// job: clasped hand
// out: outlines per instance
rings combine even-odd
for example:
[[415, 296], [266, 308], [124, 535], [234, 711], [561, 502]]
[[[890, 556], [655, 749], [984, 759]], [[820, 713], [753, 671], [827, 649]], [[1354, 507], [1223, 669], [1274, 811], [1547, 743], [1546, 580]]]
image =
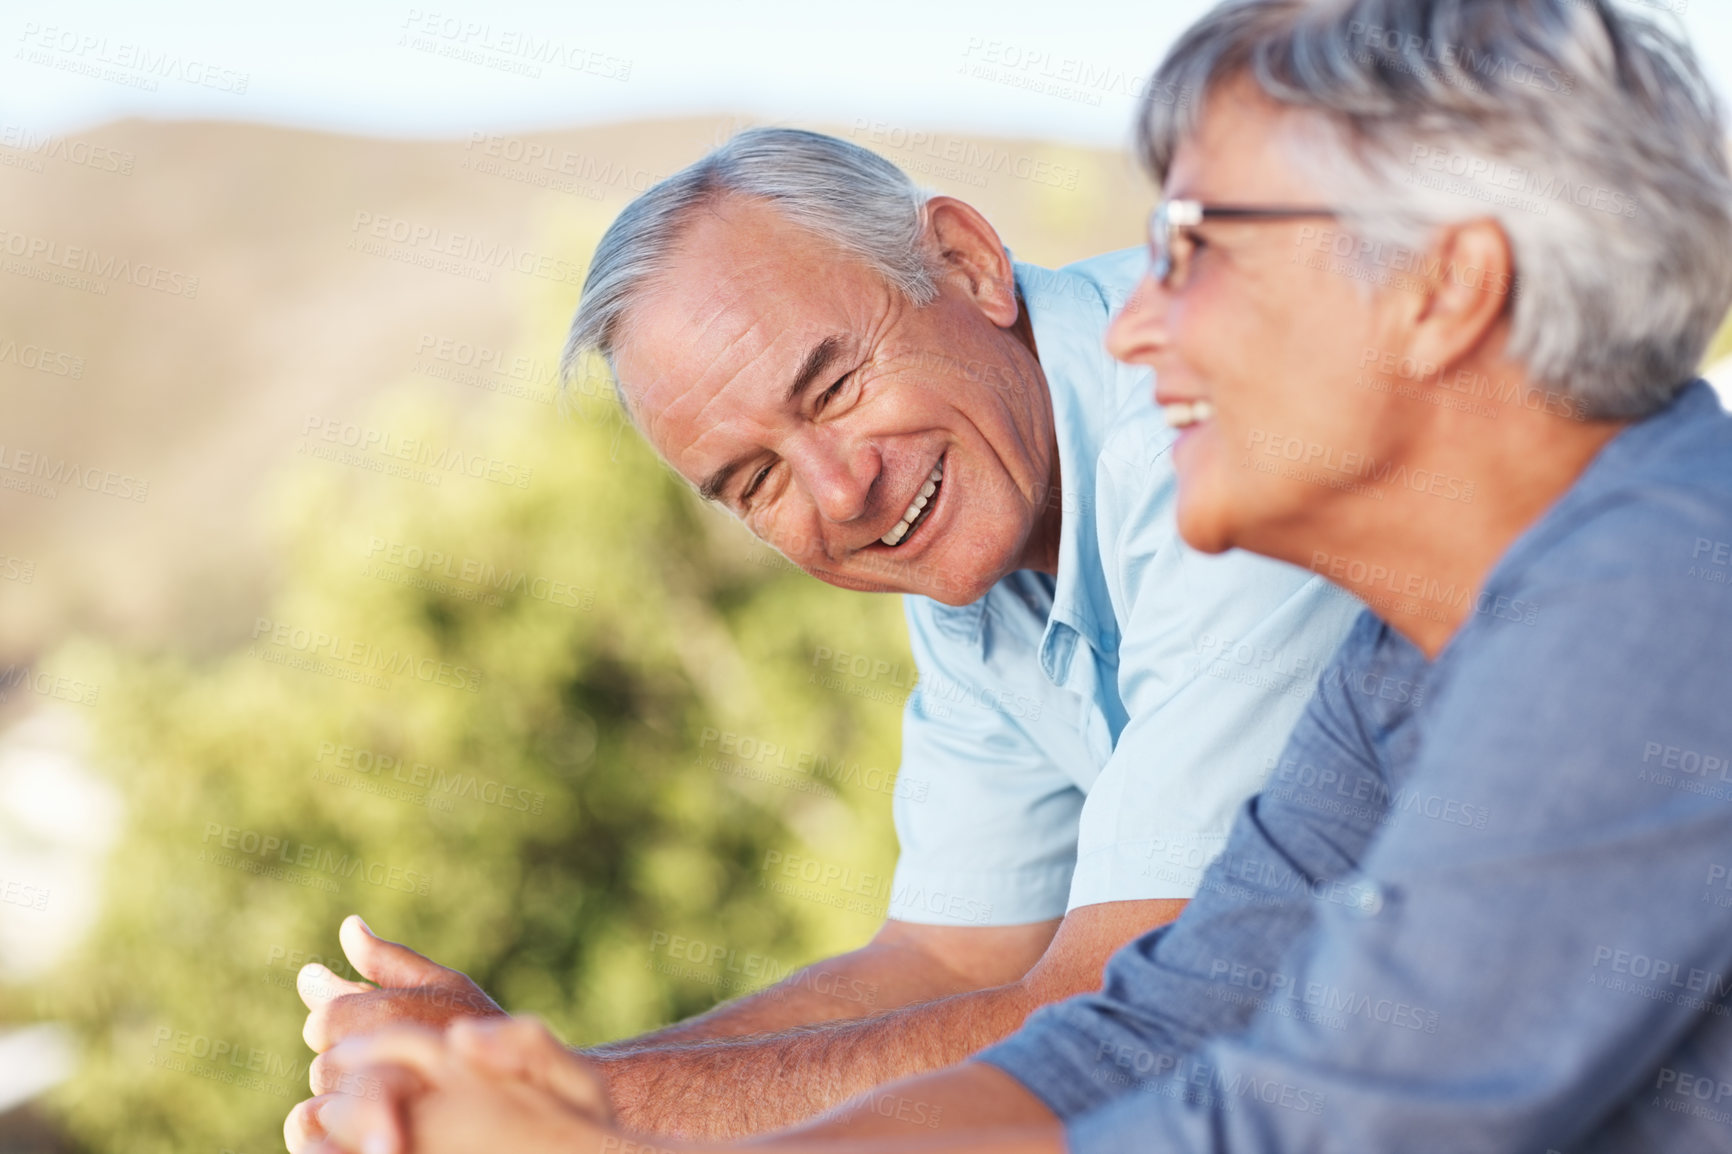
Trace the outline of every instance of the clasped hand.
[[589, 1064], [568, 1050], [538, 1020], [508, 1017], [466, 975], [437, 965], [408, 948], [376, 938], [359, 918], [350, 917], [339, 932], [345, 952], [357, 971], [380, 986], [349, 981], [316, 964], [303, 968], [297, 985], [309, 1011], [303, 1037], [318, 1052], [309, 1074], [315, 1097], [296, 1106], [285, 1122], [285, 1139], [292, 1154], [401, 1154], [434, 1154], [496, 1150], [573, 1152], [599, 1149], [613, 1122], [604, 1084]]

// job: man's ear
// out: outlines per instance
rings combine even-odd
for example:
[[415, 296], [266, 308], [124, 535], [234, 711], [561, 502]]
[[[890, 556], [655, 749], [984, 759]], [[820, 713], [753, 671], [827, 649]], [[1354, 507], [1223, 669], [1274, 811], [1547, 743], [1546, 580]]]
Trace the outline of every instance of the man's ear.
[[935, 196], [924, 207], [926, 241], [935, 260], [937, 276], [963, 290], [999, 328], [1009, 328], [1017, 322], [1019, 315], [1012, 262], [995, 230], [982, 214], [965, 202], [946, 196]]
[[1439, 263], [1424, 278], [1424, 294], [1410, 322], [1414, 328], [1407, 352], [1421, 363], [1446, 367], [1464, 360], [1494, 335], [1511, 304], [1516, 290], [1514, 258], [1507, 236], [1495, 221], [1482, 220], [1449, 227], [1439, 235], [1429, 256], [1437, 258]]

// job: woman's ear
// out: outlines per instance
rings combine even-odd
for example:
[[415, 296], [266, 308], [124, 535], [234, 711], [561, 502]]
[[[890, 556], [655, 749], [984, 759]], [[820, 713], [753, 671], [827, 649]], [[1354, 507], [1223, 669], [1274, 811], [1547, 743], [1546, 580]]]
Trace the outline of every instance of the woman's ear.
[[1514, 258], [1507, 235], [1495, 221], [1481, 220], [1453, 226], [1440, 233], [1421, 281], [1425, 291], [1413, 313], [1409, 352], [1422, 363], [1449, 366], [1463, 359], [1488, 340], [1506, 316], [1516, 289]]

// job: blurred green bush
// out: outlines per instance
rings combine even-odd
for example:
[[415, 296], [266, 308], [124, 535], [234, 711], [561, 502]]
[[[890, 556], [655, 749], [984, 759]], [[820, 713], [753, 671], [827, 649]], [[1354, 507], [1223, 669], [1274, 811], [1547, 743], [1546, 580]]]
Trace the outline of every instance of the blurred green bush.
[[[425, 383], [398, 393], [354, 426], [379, 443], [330, 460], [350, 434], [315, 431], [289, 465], [270, 515], [282, 528], [282, 579], [251, 640], [217, 656], [142, 654], [82, 641], [47, 663], [103, 687], [93, 718], [96, 763], [124, 795], [130, 819], [112, 857], [103, 912], [91, 940], [35, 992], [31, 1015], [70, 1023], [86, 1050], [79, 1073], [50, 1102], [93, 1149], [140, 1154], [280, 1150], [283, 1114], [308, 1092], [295, 968], [315, 956], [347, 975], [334, 932], [347, 912], [473, 976], [511, 1010], [539, 1012], [572, 1043], [601, 1041], [672, 1021], [867, 937], [877, 920], [820, 886], [789, 895], [762, 887], [766, 853], [807, 853], [887, 878], [894, 857], [889, 795], [876, 773], [897, 765], [900, 709], [887, 685], [819, 683], [814, 655], [845, 650], [909, 667], [898, 601], [837, 591], [806, 577], [702, 504], [656, 461], [590, 376], [563, 418], [549, 405], [500, 395], [463, 410], [429, 400]], [[425, 461], [438, 484], [382, 472], [400, 451]], [[551, 308], [538, 331], [559, 331]]]

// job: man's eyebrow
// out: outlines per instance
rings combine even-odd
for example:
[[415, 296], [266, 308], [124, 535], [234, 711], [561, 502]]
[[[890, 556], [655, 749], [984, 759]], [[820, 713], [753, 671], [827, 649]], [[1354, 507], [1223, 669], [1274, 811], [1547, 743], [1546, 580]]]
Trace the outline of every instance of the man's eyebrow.
[[710, 475], [698, 488], [699, 495], [706, 501], [714, 502], [719, 500], [720, 494], [735, 473], [744, 465], [744, 461], [735, 461], [723, 466]]
[[791, 402], [797, 400], [801, 395], [838, 356], [843, 348], [840, 337], [831, 336], [826, 338], [813, 348], [807, 356], [786, 395], [785, 400]]
[[[821, 341], [808, 353], [785, 396], [785, 403], [795, 402], [804, 392], [842, 352], [843, 343], [840, 337], [830, 336]], [[716, 470], [698, 488], [700, 496], [707, 501], [716, 501], [735, 473], [745, 465], [744, 460], [729, 463]]]

